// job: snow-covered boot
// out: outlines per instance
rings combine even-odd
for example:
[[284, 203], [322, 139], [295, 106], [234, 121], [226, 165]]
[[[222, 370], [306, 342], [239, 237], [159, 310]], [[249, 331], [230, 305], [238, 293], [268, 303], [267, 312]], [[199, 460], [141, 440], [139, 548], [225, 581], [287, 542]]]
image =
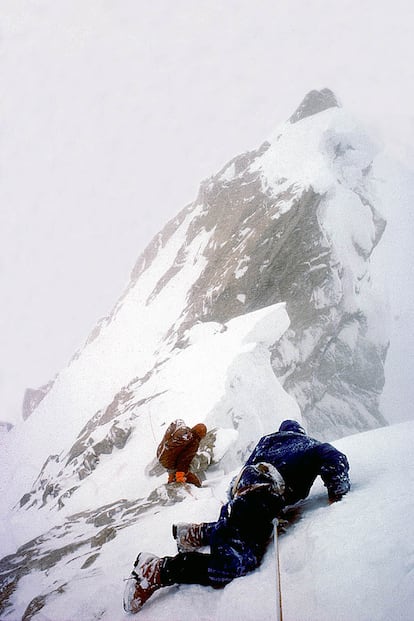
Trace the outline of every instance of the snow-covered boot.
[[137, 558], [134, 564], [134, 569], [127, 581], [124, 592], [123, 602], [124, 610], [131, 613], [137, 613], [156, 590], [162, 586], [161, 581], [161, 567], [163, 559], [152, 554], [144, 553], [140, 553]]
[[186, 523], [178, 523], [172, 525], [172, 533], [177, 545], [178, 552], [189, 552], [201, 547], [206, 544], [203, 541], [203, 537], [202, 524]]

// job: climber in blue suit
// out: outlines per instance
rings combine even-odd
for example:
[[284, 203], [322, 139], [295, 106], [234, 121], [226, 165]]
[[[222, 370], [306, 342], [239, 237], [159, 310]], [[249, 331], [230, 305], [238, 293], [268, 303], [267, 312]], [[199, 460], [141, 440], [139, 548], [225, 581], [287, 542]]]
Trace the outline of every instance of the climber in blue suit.
[[286, 504], [294, 504], [299, 500], [307, 497], [313, 483], [318, 475], [320, 475], [327, 489], [329, 500], [334, 501], [338, 500], [351, 489], [348, 475], [349, 465], [346, 456], [328, 443], [323, 443], [308, 436], [303, 428], [296, 420], [286, 420], [281, 424], [278, 432], [262, 437], [245, 464], [250, 465], [265, 461], [273, 465], [284, 479], [285, 485], [284, 497]]

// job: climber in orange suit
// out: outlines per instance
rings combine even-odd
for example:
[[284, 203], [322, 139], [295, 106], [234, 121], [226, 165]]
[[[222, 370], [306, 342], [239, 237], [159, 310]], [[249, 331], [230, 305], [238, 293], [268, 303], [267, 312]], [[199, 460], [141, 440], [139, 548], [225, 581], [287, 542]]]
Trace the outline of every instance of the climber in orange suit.
[[177, 419], [170, 424], [165, 433], [164, 436], [157, 449], [157, 457], [162, 466], [168, 471], [168, 483], [190, 483], [201, 488], [201, 483], [197, 475], [189, 470], [192, 461], [199, 447], [201, 439], [205, 437], [207, 430], [206, 426], [202, 423], [198, 424], [191, 428], [187, 426], [183, 420]]

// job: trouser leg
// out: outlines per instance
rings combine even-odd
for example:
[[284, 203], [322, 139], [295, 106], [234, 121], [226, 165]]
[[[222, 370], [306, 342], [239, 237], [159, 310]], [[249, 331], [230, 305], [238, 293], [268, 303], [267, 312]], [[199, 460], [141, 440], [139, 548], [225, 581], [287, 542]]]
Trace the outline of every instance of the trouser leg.
[[185, 451], [178, 455], [175, 463], [176, 471], [181, 471], [187, 473], [189, 469], [191, 463], [197, 451], [198, 447], [198, 443], [196, 443], [191, 446], [186, 447]]
[[201, 524], [202, 528], [202, 534], [204, 545], [210, 545], [212, 536], [215, 540], [216, 538], [215, 536], [216, 532], [226, 527], [227, 522], [228, 510], [228, 504], [224, 504], [221, 509], [218, 520], [210, 522], [204, 522]]
[[162, 564], [161, 571], [161, 581], [164, 587], [173, 584], [199, 584], [207, 586], [211, 584], [209, 579], [208, 570], [210, 559], [210, 555], [197, 552], [190, 552], [186, 553], [180, 553], [173, 557], [165, 557]]
[[175, 584], [199, 584], [220, 589], [237, 577], [242, 576], [256, 568], [260, 563], [261, 557], [256, 555], [244, 542], [234, 540], [227, 543], [223, 543], [217, 547], [213, 545], [211, 553], [189, 552], [180, 553], [173, 557], [164, 557], [161, 569], [161, 582], [163, 586]]

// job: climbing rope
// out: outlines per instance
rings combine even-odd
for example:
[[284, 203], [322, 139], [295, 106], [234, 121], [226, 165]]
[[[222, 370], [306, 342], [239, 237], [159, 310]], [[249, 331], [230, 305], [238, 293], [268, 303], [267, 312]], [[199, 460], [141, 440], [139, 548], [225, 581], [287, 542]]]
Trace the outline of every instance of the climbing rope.
[[276, 617], [277, 621], [283, 621], [282, 600], [281, 588], [280, 565], [279, 551], [278, 538], [278, 528], [279, 522], [276, 517], [273, 522], [274, 524], [274, 544], [276, 567], [276, 603], [277, 615]]

